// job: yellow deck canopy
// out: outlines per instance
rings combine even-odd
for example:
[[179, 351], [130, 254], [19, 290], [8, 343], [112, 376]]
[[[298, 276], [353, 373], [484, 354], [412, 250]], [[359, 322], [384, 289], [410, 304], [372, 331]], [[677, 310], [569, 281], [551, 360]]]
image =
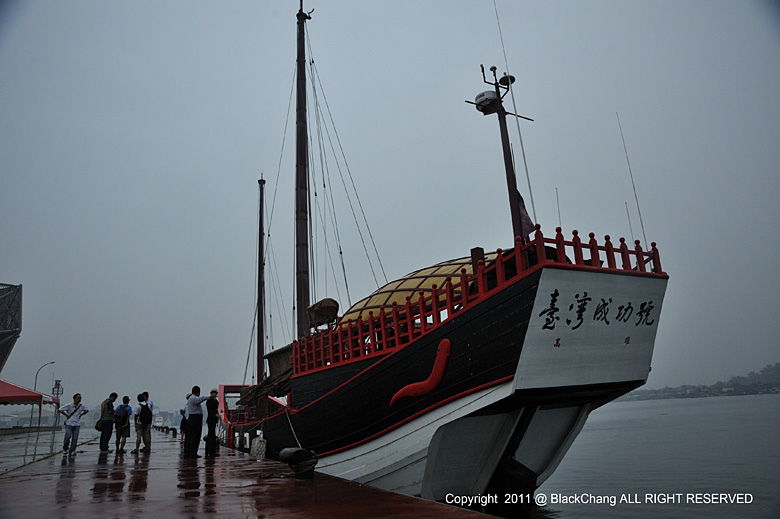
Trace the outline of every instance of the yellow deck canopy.
[[[341, 317], [340, 322], [346, 323], [351, 318], [354, 322], [360, 315], [367, 320], [370, 312], [376, 317], [380, 312], [380, 308], [384, 306], [386, 310], [390, 310], [394, 302], [401, 306], [405, 305], [407, 296], [413, 302], [418, 301], [420, 290], [427, 296], [431, 294], [434, 284], [440, 289], [444, 288], [448, 277], [452, 278], [452, 284], [460, 283], [461, 270], [465, 268], [468, 275], [472, 274], [471, 257], [463, 257], [442, 262], [432, 266], [415, 271], [380, 288], [367, 297], [356, 303]], [[485, 265], [491, 264], [498, 255], [494, 252], [485, 254]], [[456, 295], [461, 291], [457, 288]]]

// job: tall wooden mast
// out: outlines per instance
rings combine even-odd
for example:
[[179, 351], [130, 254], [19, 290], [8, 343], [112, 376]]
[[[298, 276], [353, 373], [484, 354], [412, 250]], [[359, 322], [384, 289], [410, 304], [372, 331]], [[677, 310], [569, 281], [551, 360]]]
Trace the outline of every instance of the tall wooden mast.
[[265, 380], [264, 363], [265, 348], [264, 331], [264, 292], [265, 288], [264, 267], [265, 263], [264, 256], [264, 192], [265, 179], [258, 180], [259, 188], [259, 222], [258, 227], [259, 231], [258, 244], [258, 290], [257, 313], [257, 362], [258, 384]]
[[303, 11], [303, 0], [301, 0], [300, 9], [297, 15], [297, 69], [296, 92], [296, 160], [295, 216], [296, 266], [296, 310], [297, 336], [302, 337], [308, 333], [307, 309], [310, 304], [309, 281], [308, 198], [308, 143], [306, 97], [305, 23], [311, 17]]

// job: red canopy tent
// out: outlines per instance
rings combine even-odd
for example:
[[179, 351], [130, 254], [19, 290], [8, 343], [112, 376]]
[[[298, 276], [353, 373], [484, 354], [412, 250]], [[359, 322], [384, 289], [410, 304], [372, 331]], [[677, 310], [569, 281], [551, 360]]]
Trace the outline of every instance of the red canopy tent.
[[51, 395], [31, 390], [0, 380], [0, 405], [39, 405], [39, 418], [38, 422], [40, 427], [41, 413], [43, 404], [51, 404], [59, 406], [59, 399]]

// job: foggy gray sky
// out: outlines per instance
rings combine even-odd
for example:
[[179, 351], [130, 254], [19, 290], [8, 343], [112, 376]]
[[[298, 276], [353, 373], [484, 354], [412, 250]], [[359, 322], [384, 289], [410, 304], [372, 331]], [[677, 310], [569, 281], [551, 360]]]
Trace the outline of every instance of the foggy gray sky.
[[[79, 390], [90, 405], [113, 391], [131, 396], [147, 389], [160, 407], [179, 408], [189, 387], [241, 382], [251, 333], [254, 305], [257, 180], [263, 172], [271, 197], [278, 170], [295, 57], [295, 1], [164, 1], [123, 3], [73, 0], [66, 2], [7, 2], [0, 6], [0, 283], [24, 284], [23, 330], [1, 378], [31, 388], [37, 367], [54, 359], [39, 375], [38, 389], [50, 390], [53, 378], [62, 379], [66, 397]], [[518, 112], [536, 120], [521, 124], [539, 222], [548, 234], [558, 225], [555, 188], [559, 193], [563, 230], [631, 238], [624, 204], [628, 202], [635, 237], [642, 235], [615, 114], [620, 113], [648, 239], [657, 242], [669, 281], [648, 387], [715, 382], [780, 361], [777, 331], [778, 195], [780, 191], [780, 16], [771, 2], [698, 1], [497, 2]], [[490, 249], [512, 246], [497, 122], [464, 103], [485, 89], [478, 65], [506, 70], [492, 1], [410, 1], [374, 2], [309, 0], [305, 9], [315, 9], [308, 27], [317, 70], [389, 279], [440, 261], [466, 255], [474, 245]], [[292, 134], [285, 145], [272, 232], [273, 246], [288, 307], [292, 285]], [[362, 247], [356, 239], [343, 237], [353, 303], [377, 287], [361, 261]], [[517, 182], [527, 197], [523, 170]], [[514, 123], [510, 134], [519, 153]]]

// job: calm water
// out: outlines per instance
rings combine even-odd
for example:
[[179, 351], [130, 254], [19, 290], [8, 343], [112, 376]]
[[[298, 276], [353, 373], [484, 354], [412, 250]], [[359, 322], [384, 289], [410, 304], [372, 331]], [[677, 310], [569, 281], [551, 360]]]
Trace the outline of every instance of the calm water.
[[[551, 517], [568, 518], [702, 518], [780, 518], [780, 395], [753, 395], [746, 396], [612, 403], [592, 413], [583, 430], [553, 476], [538, 489], [537, 497], [542, 494], [549, 500], [545, 509]], [[688, 494], [701, 494], [697, 499], [706, 500], [712, 494], [750, 494], [751, 504], [687, 504]], [[591, 503], [551, 503], [557, 495]], [[666, 498], [667, 504], [649, 503], [646, 494], [660, 495], [658, 501]], [[608, 502], [613, 496], [616, 502], [613, 507]], [[621, 497], [631, 502], [620, 503]]]

